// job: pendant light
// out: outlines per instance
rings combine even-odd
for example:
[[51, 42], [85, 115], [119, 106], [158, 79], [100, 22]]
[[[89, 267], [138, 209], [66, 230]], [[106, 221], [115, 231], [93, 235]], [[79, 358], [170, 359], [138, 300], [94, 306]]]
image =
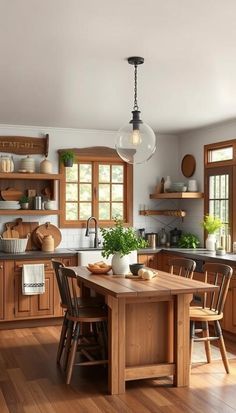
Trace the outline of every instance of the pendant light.
[[140, 119], [140, 111], [138, 106], [137, 97], [137, 66], [144, 63], [144, 57], [128, 57], [128, 63], [134, 66], [134, 104], [132, 114], [132, 118], [128, 124], [121, 128], [118, 132], [116, 143], [116, 150], [119, 156], [126, 162], [132, 164], [138, 164], [143, 163], [150, 159], [154, 153], [156, 149], [156, 138], [155, 134], [151, 128]]

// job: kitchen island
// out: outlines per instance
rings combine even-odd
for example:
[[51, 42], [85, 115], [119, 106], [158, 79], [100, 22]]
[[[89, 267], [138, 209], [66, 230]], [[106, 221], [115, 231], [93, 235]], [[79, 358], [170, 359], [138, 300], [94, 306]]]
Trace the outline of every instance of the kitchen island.
[[180, 277], [159, 271], [156, 277], [148, 281], [136, 279], [128, 279], [123, 277], [108, 275], [93, 275], [84, 267], [72, 267], [76, 273], [83, 293], [86, 293], [86, 289], [93, 289], [98, 293], [104, 295], [109, 311], [109, 325], [108, 329], [109, 341], [109, 363], [108, 386], [110, 394], [121, 394], [125, 392], [125, 381], [173, 375], [173, 385], [178, 386], [189, 386], [189, 369], [190, 365], [189, 354], [189, 307], [193, 293], [198, 293], [206, 291], [212, 291], [218, 287], [212, 285]]

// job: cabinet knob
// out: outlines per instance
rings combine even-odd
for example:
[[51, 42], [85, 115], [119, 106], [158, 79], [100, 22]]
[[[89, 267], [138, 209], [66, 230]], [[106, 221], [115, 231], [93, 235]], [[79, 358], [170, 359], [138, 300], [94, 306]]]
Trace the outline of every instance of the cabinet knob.
[[3, 268], [3, 265], [0, 265], [0, 270], [4, 269]]

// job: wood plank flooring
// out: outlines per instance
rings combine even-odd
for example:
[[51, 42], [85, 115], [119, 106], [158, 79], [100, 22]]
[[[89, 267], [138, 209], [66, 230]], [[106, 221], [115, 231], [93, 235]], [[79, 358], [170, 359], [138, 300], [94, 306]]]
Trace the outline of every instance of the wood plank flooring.
[[[167, 378], [156, 380], [145, 380], [129, 382], [126, 385], [126, 393], [119, 396], [113, 396], [107, 395], [107, 371], [103, 366], [75, 367], [70, 387], [65, 385], [63, 373], [55, 364], [57, 345], [59, 339], [60, 327], [51, 326], [0, 331], [0, 413], [119, 413], [201, 413], [229, 413], [236, 412], [236, 359], [230, 360], [231, 374], [226, 374], [221, 361], [216, 361], [209, 365], [205, 364], [193, 364], [189, 388], [172, 388], [171, 380]], [[229, 351], [236, 354], [236, 343], [226, 343]]]

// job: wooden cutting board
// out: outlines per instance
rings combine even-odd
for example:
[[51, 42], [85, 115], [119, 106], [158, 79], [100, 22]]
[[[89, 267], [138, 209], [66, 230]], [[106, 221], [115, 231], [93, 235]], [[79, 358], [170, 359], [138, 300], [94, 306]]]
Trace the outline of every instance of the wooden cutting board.
[[41, 240], [41, 236], [43, 236], [52, 235], [54, 239], [54, 244], [55, 248], [60, 244], [62, 237], [60, 229], [56, 226], [47, 222], [47, 223], [40, 225], [34, 230], [32, 236], [34, 244], [39, 248], [41, 248], [42, 243]]
[[12, 227], [8, 224], [5, 224], [6, 228], [7, 229], [3, 232], [2, 237], [5, 238], [19, 238], [19, 234], [18, 231], [14, 230], [14, 228], [10, 228]]
[[1, 196], [3, 200], [8, 201], [19, 201], [22, 196], [23, 196], [23, 192], [14, 188], [8, 188], [5, 190], [1, 190]]
[[33, 243], [32, 236], [33, 231], [39, 226], [39, 223], [37, 222], [25, 222], [21, 219], [23, 218], [18, 218], [16, 221], [7, 223], [4, 225], [8, 225], [11, 229], [15, 230], [19, 234], [19, 238], [26, 238], [29, 233], [30, 235], [27, 244], [26, 250], [28, 251], [30, 250], [34, 250], [38, 249], [36, 245]]

